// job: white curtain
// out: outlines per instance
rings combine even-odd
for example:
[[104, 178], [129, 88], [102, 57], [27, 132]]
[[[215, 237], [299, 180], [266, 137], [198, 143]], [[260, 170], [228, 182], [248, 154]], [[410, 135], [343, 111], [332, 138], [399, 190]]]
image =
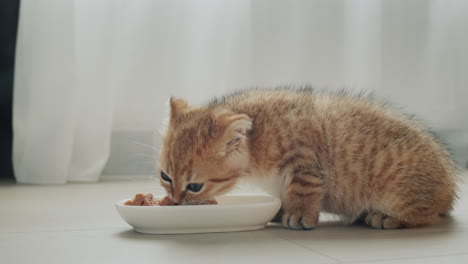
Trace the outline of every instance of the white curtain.
[[135, 150], [118, 143], [118, 133], [123, 131], [129, 134], [156, 130], [165, 116], [167, 98], [172, 95], [184, 97], [191, 103], [202, 103], [211, 97], [231, 90], [255, 86], [274, 86], [280, 84], [311, 84], [317, 87], [333, 89], [342, 88], [375, 90], [379, 95], [405, 107], [406, 111], [417, 113], [430, 125], [440, 130], [468, 132], [468, 105], [465, 101], [468, 96], [468, 1], [446, 0], [379, 1], [375, 0], [345, 1], [215, 0], [184, 1], [179, 0], [22, 0], [17, 47], [14, 100], [14, 164], [17, 181], [23, 183], [65, 183], [71, 181], [97, 181], [108, 161], [106, 170], [118, 173], [118, 168], [126, 168], [125, 159]]

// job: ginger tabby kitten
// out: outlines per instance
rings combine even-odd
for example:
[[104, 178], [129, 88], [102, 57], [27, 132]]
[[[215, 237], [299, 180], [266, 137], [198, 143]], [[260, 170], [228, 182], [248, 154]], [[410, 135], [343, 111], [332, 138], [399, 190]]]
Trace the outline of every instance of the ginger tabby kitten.
[[268, 191], [282, 198], [281, 222], [286, 227], [294, 229], [310, 229], [317, 225], [320, 211], [338, 214], [349, 224], [362, 219], [371, 227], [383, 229], [409, 227], [431, 224], [450, 211], [456, 195], [456, 173], [454, 165], [447, 152], [431, 134], [413, 120], [365, 97], [354, 97], [343, 94], [319, 93], [307, 89], [257, 89], [235, 93], [204, 106], [190, 106], [182, 99], [170, 98], [170, 119], [164, 135], [159, 164], [162, 184], [173, 201], [179, 204], [197, 204], [227, 192], [242, 178], [265, 182], [273, 180], [274, 187]]

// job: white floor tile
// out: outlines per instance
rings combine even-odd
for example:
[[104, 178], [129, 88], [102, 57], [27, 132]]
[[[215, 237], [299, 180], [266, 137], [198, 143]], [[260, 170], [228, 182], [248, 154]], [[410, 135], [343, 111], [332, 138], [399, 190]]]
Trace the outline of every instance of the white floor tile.
[[[468, 263], [468, 206], [468, 183], [461, 185], [460, 199], [451, 217], [447, 218], [435, 225], [423, 228], [395, 230], [376, 230], [363, 226], [345, 226], [331, 216], [324, 215], [318, 227], [310, 231], [292, 231], [273, 224], [261, 231], [247, 232], [185, 235], [144, 235], [136, 233], [120, 218], [114, 207], [116, 201], [128, 198], [139, 192], [151, 192], [158, 195], [165, 193], [158, 183], [146, 180], [125, 182], [106, 182], [87, 184], [71, 184], [60, 186], [40, 186], [0, 184], [0, 264], [19, 263], [188, 263], [286, 263], [290, 262], [319, 263]], [[259, 192], [258, 190], [237, 188], [234, 193], [249, 191]]]
[[148, 181], [126, 182], [84, 184], [73, 184], [58, 186], [40, 186], [24, 185], [0, 186], [0, 210], [2, 217], [0, 217], [0, 233], [9, 232], [24, 232], [66, 230], [76, 230], [127, 227], [127, 225], [119, 216], [114, 207], [115, 202], [130, 197], [139, 192], [145, 192], [162, 193], [162, 189], [158, 184]]
[[298, 231], [294, 232], [280, 228], [270, 228], [269, 232], [281, 238], [315, 251], [343, 262], [359, 262], [398, 258], [409, 258], [468, 253], [468, 248], [466, 244], [468, 240], [468, 231], [462, 228], [458, 228], [457, 222], [468, 222], [468, 218], [458, 218], [454, 217], [454, 219], [447, 219], [435, 227], [431, 227], [412, 229], [386, 230], [379, 230], [371, 229], [365, 226], [345, 226], [338, 222], [323, 222], [314, 230], [307, 232]]
[[463, 254], [459, 255], [438, 256], [434, 257], [416, 258], [403, 259], [399, 259], [389, 260], [374, 262], [366, 262], [366, 264], [439, 264], [443, 263], [448, 264], [464, 264], [468, 263], [468, 254]]
[[293, 255], [295, 261], [314, 263], [337, 263], [333, 260], [284, 240], [276, 238], [267, 232], [261, 231], [218, 234], [170, 235], [142, 235], [127, 229], [116, 229], [114, 230], [98, 230], [58, 232], [40, 232], [17, 234], [0, 234], [1, 262], [5, 263], [110, 263], [114, 264], [145, 263], [203, 263], [212, 264], [227, 263], [288, 263]]
[[409, 257], [418, 257], [437, 256], [443, 254], [455, 254], [468, 253], [468, 248], [465, 243], [468, 239], [468, 232], [442, 232], [424, 233], [414, 233], [408, 232], [390, 235], [363, 235], [356, 237], [346, 237], [332, 236], [326, 239], [322, 237], [318, 242], [311, 239], [307, 241], [301, 240], [289, 240], [291, 241], [344, 262], [347, 261], [365, 261]]

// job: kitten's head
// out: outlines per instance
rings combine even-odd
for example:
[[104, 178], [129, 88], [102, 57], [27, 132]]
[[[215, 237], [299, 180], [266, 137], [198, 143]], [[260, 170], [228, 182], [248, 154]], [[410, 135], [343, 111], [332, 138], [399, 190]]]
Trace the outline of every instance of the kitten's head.
[[167, 129], [164, 133], [159, 161], [159, 172], [161, 185], [165, 188], [169, 197], [178, 204], [199, 204], [211, 199], [215, 196], [225, 193], [234, 187], [238, 179], [248, 171], [250, 158], [247, 134], [251, 129], [252, 123], [249, 117], [244, 114], [234, 113], [226, 109], [214, 107], [191, 107], [182, 99], [170, 99], [170, 118]]

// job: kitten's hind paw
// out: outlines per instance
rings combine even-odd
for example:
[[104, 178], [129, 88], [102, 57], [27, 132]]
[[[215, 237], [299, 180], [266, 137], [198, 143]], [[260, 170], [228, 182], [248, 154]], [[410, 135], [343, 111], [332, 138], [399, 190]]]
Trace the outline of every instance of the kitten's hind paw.
[[284, 213], [282, 219], [282, 225], [287, 228], [298, 230], [309, 230], [315, 227], [318, 221], [318, 214], [316, 215], [293, 214]]
[[389, 216], [379, 212], [369, 212], [365, 219], [366, 224], [373, 228], [380, 229], [392, 229], [401, 228], [401, 223], [395, 218], [391, 216]]

